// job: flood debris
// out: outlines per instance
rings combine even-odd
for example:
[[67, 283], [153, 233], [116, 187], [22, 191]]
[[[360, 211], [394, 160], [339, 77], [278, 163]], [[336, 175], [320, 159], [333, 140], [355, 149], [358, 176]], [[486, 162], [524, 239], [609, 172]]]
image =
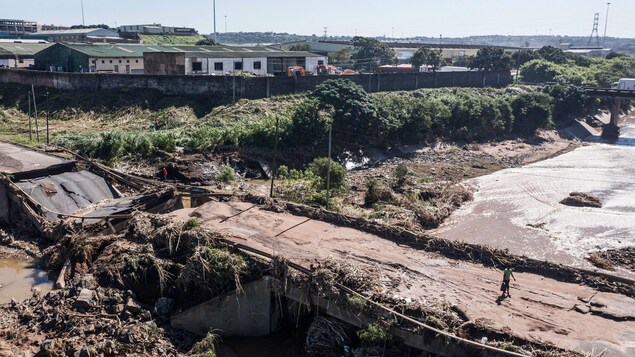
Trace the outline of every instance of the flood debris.
[[572, 192], [569, 197], [564, 198], [560, 203], [564, 205], [578, 207], [583, 207], [602, 208], [602, 203], [600, 199], [592, 194], [579, 192]]
[[635, 272], [635, 247], [626, 247], [628, 248], [617, 249], [613, 249], [602, 251], [591, 252], [587, 258], [592, 263], [599, 268], [607, 270], [614, 270], [619, 267]]

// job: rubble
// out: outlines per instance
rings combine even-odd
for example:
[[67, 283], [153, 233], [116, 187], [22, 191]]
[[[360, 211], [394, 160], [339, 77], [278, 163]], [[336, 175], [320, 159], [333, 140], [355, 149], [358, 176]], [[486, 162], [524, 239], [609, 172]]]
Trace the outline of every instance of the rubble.
[[579, 207], [584, 207], [601, 208], [602, 204], [599, 198], [591, 194], [578, 192], [571, 192], [570, 196], [560, 201], [561, 204], [570, 206]]

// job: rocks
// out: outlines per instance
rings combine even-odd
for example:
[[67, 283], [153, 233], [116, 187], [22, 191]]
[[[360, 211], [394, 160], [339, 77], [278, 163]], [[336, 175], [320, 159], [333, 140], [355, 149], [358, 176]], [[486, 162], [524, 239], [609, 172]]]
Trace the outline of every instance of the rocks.
[[588, 306], [579, 304], [576, 304], [574, 308], [577, 312], [584, 314], [586, 314], [590, 312], [591, 310]]
[[130, 313], [135, 315], [140, 313], [142, 309], [141, 308], [132, 298], [129, 298], [125, 306], [125, 309], [130, 312]]
[[44, 355], [48, 355], [54, 350], [55, 346], [55, 340], [48, 339], [50, 340], [48, 340], [43, 341], [40, 345], [40, 352], [44, 354]]
[[95, 294], [93, 290], [83, 288], [80, 292], [76, 300], [74, 305], [78, 310], [83, 311], [88, 310], [93, 307], [95, 303], [94, 298], [95, 298]]
[[165, 297], [161, 297], [156, 301], [155, 306], [155, 310], [157, 314], [158, 315], [165, 318], [165, 317], [169, 317], [173, 312], [174, 308], [174, 300], [170, 298]]
[[561, 204], [570, 206], [579, 207], [586, 207], [601, 208], [602, 204], [599, 198], [590, 194], [586, 193], [576, 192], [572, 192], [570, 196], [560, 201]]

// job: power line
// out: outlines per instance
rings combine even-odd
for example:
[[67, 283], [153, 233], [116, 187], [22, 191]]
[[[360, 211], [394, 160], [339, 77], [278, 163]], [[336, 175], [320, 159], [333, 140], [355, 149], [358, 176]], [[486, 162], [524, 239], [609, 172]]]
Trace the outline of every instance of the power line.
[[586, 46], [590, 46], [594, 36], [597, 44], [597, 47], [600, 47], [599, 32], [598, 33], [599, 21], [599, 13], [595, 13], [594, 16], [593, 29]]

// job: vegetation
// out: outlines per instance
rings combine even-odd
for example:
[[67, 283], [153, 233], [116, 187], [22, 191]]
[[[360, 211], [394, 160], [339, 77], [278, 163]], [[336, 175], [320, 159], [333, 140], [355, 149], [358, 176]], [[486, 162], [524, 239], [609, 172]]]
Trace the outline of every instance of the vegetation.
[[[329, 168], [329, 159], [324, 157], [317, 158], [308, 166], [307, 170], [320, 179], [319, 188], [322, 189], [326, 189], [327, 179], [329, 176], [328, 172]], [[343, 188], [345, 184], [346, 169], [340, 164], [332, 160], [331, 159], [330, 168], [330, 188], [336, 190]]]
[[195, 45], [199, 42], [207, 39], [203, 36], [199, 35], [195, 36], [189, 36], [167, 35], [155, 35], [139, 34], [142, 43], [146, 45]]
[[377, 344], [387, 343], [392, 337], [390, 333], [388, 328], [383, 326], [378, 323], [370, 323], [366, 329], [361, 330], [357, 332], [357, 334], [363, 345], [370, 346]]
[[515, 55], [515, 63], [520, 66], [520, 74], [524, 82], [533, 83], [556, 83], [562, 85], [584, 85], [608, 87], [621, 78], [629, 78], [635, 76], [635, 58], [615, 53], [605, 59], [591, 58], [564, 52], [556, 47], [546, 46], [536, 51], [524, 50]]
[[349, 65], [354, 63], [353, 58], [353, 52], [351, 48], [346, 47], [334, 52], [329, 54], [329, 63], [339, 65]]
[[197, 42], [196, 43], [197, 46], [215, 46], [220, 44], [218, 43], [212, 39], [208, 38], [204, 38], [206, 39], [200, 40]]
[[217, 177], [217, 180], [224, 183], [230, 183], [235, 181], [236, 179], [236, 174], [234, 170], [231, 166], [227, 165], [225, 165], [222, 169]]
[[381, 65], [394, 63], [396, 56], [395, 51], [385, 44], [376, 39], [358, 36], [357, 36], [352, 39], [352, 43], [355, 49], [353, 56], [356, 62], [356, 67], [360, 69], [366, 68], [371, 69]]
[[421, 47], [412, 55], [411, 62], [414, 67], [419, 67], [423, 65], [430, 65], [435, 67], [438, 67], [442, 59], [442, 55], [440, 50], [432, 50], [426, 47]]
[[510, 70], [511, 68], [512, 59], [510, 55], [506, 53], [502, 48], [488, 47], [483, 47], [478, 51], [476, 56], [471, 61], [469, 67], [488, 71], [499, 70]]
[[304, 43], [302, 44], [297, 44], [293, 45], [288, 48], [289, 51], [311, 51], [311, 48], [309, 44]]

